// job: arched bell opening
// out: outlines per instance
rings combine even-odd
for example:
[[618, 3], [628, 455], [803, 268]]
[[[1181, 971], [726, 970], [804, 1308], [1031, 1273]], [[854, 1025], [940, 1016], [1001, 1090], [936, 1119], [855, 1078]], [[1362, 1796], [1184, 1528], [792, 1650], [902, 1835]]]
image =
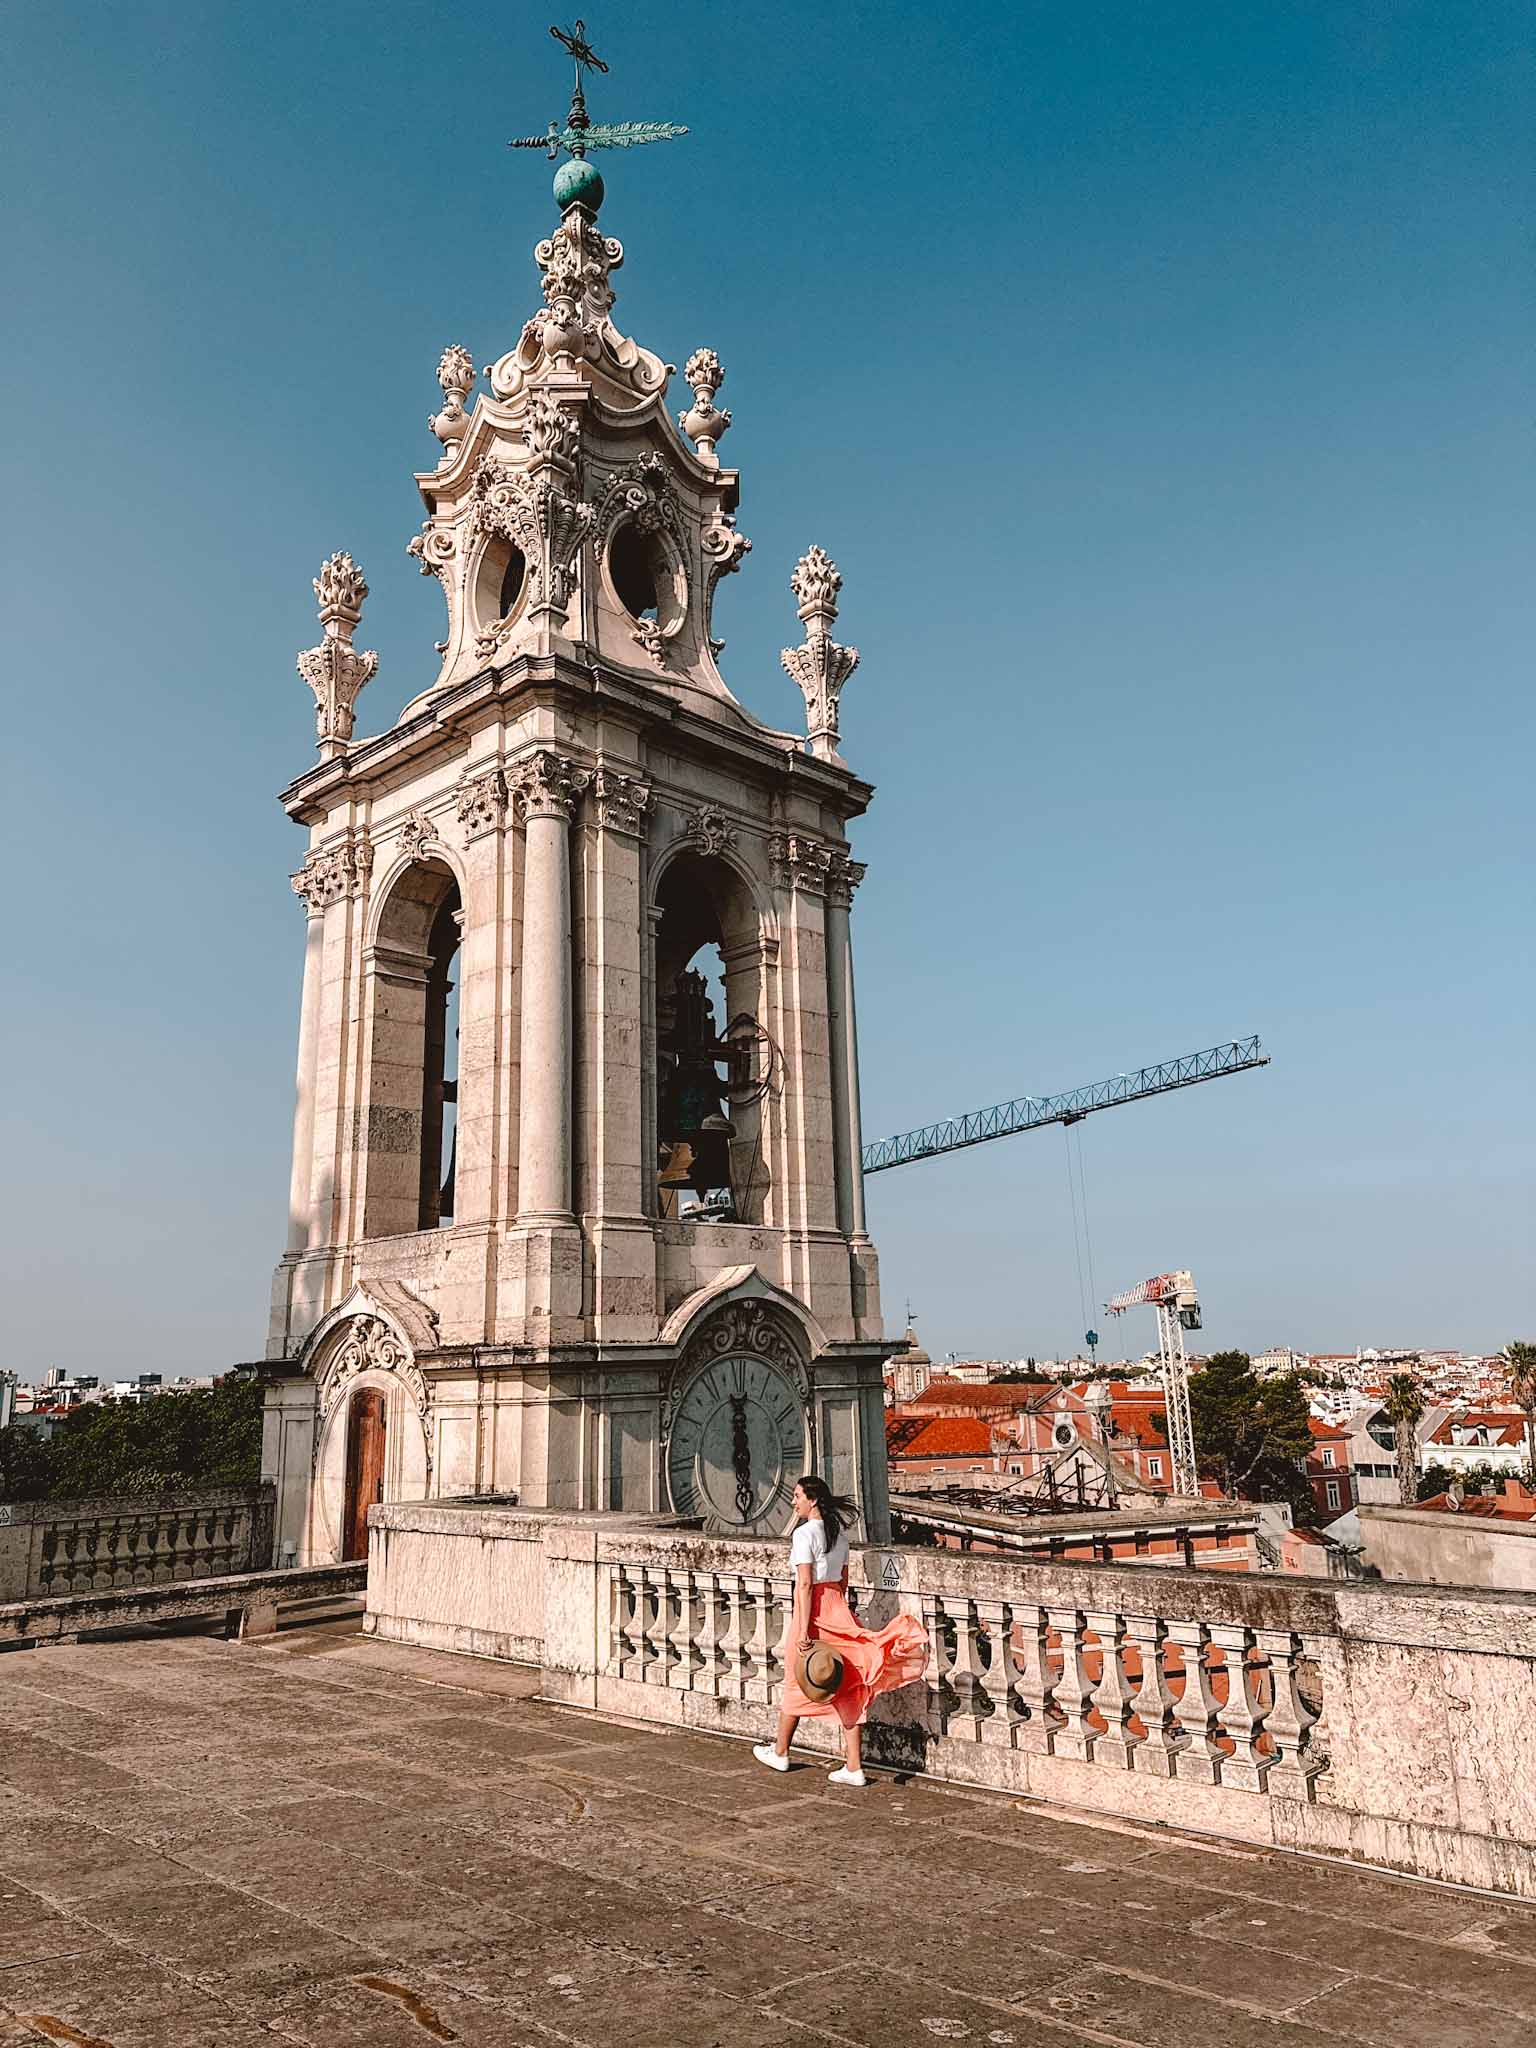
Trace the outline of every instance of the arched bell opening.
[[489, 539], [475, 568], [471, 600], [475, 632], [484, 636], [514, 623], [527, 598], [528, 566], [524, 554], [507, 536], [497, 534]]
[[659, 527], [646, 527], [639, 519], [627, 519], [616, 528], [608, 545], [605, 562], [608, 581], [617, 602], [636, 627], [636, 638], [649, 645], [673, 637], [680, 627], [686, 610], [686, 581], [682, 567]]
[[435, 1229], [454, 1221], [458, 1100], [458, 1012], [454, 968], [460, 942], [461, 904], [456, 878], [443, 863], [425, 859], [414, 863], [397, 878], [381, 910], [369, 956], [369, 1093], [363, 1132], [363, 1236], [371, 1238]]
[[763, 1220], [768, 1187], [763, 1105], [773, 1083], [772, 1047], [760, 1020], [765, 1008], [761, 925], [751, 890], [727, 863], [710, 855], [685, 854], [668, 866], [658, 890], [655, 965], [655, 1070], [652, 1079], [655, 1145], [654, 1213], [669, 1220], [756, 1222]]

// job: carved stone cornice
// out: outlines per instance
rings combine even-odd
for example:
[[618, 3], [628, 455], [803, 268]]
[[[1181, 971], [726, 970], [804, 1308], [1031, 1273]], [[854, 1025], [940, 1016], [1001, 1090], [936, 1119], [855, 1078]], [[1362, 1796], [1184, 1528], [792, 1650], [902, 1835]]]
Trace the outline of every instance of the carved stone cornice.
[[696, 843], [703, 854], [715, 857], [738, 846], [739, 833], [722, 809], [714, 803], [705, 803], [685, 815], [682, 838]]
[[508, 780], [516, 799], [519, 814], [524, 820], [553, 817], [569, 821], [582, 792], [587, 788], [592, 779], [589, 771], [571, 759], [551, 749], [542, 749], [513, 765], [508, 772]]
[[834, 849], [831, 854], [827, 875], [827, 894], [829, 903], [845, 908], [850, 907], [853, 895], [867, 872], [866, 864], [854, 860], [843, 851]]
[[312, 689], [316, 704], [317, 739], [321, 745], [337, 748], [351, 739], [354, 728], [354, 706], [360, 691], [377, 671], [378, 654], [356, 650], [351, 643], [369, 590], [365, 578], [349, 554], [338, 552], [329, 557], [313, 582], [324, 636], [320, 644], [297, 655], [296, 670]]
[[457, 818], [471, 840], [505, 823], [510, 800], [510, 793], [505, 775], [500, 767], [475, 777], [464, 777], [457, 786]]
[[812, 546], [797, 564], [790, 581], [807, 635], [801, 648], [781, 650], [782, 665], [801, 690], [806, 702], [808, 735], [812, 751], [822, 759], [835, 755], [839, 729], [839, 699], [843, 687], [859, 663], [858, 649], [839, 645], [830, 638], [830, 627], [838, 612], [836, 597], [843, 581], [830, 557], [818, 546]]
[[598, 821], [603, 829], [634, 836], [639, 836], [653, 801], [651, 786], [641, 777], [622, 773], [600, 763], [593, 780], [593, 791]]
[[335, 847], [310, 853], [301, 868], [291, 878], [292, 890], [303, 901], [309, 915], [319, 914], [330, 904], [343, 898], [359, 896], [365, 891], [374, 862], [374, 851], [367, 833], [360, 828]]

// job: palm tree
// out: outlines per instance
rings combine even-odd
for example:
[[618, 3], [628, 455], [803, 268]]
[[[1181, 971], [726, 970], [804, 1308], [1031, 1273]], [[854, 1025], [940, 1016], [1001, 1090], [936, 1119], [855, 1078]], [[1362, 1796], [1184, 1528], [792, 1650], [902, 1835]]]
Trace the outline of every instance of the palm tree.
[[1409, 1371], [1392, 1374], [1388, 1380], [1385, 1411], [1394, 1428], [1401, 1504], [1412, 1507], [1417, 1499], [1418, 1463], [1417, 1427], [1424, 1413], [1424, 1399], [1416, 1378]]
[[1528, 1477], [1536, 1473], [1536, 1342], [1513, 1341], [1506, 1346], [1503, 1355], [1510, 1394], [1524, 1412]]

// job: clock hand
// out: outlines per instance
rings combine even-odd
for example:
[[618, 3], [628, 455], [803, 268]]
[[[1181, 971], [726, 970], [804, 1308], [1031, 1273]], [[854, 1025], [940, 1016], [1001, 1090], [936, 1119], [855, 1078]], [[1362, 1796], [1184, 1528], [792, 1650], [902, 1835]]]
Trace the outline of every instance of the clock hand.
[[740, 1520], [744, 1522], [751, 1520], [754, 1496], [751, 1473], [751, 1451], [746, 1412], [746, 1395], [738, 1394], [730, 1397], [732, 1416], [732, 1446], [736, 1488], [735, 1498]]

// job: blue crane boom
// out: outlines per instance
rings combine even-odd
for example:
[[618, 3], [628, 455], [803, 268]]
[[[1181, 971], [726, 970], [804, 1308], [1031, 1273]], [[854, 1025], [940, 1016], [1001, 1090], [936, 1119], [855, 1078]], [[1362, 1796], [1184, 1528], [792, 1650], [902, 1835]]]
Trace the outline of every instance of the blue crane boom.
[[1052, 1097], [1023, 1097], [876, 1142], [863, 1149], [862, 1162], [865, 1175], [1055, 1123], [1070, 1125], [1094, 1112], [1266, 1065], [1269, 1059], [1256, 1035], [1163, 1062]]

